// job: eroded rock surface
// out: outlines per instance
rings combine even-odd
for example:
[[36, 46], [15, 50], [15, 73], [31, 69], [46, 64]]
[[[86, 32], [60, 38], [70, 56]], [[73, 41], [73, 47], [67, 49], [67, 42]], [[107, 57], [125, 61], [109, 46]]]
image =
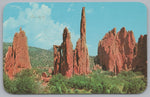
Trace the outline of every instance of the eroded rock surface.
[[54, 45], [54, 74], [61, 73], [63, 75], [68, 76], [66, 77], [71, 77], [73, 73], [74, 74], [88, 74], [90, 72], [89, 59], [88, 49], [86, 45], [86, 26], [85, 13], [85, 9], [84, 6], [82, 10], [81, 21], [80, 38], [77, 42], [75, 50], [73, 50], [73, 46], [71, 41], [70, 34], [67, 28], [64, 29], [63, 37], [63, 41], [61, 45], [58, 46]]
[[138, 41], [137, 52], [137, 56], [134, 58], [133, 63], [134, 69], [133, 67], [134, 71], [141, 71], [146, 77], [147, 75], [147, 35], [143, 35], [145, 36], [141, 35]]
[[89, 58], [88, 49], [86, 43], [86, 26], [85, 11], [85, 7], [83, 7], [82, 12], [81, 20], [81, 24], [80, 27], [81, 25], [80, 32], [80, 38], [77, 42], [76, 47], [74, 53], [74, 68], [75, 66], [74, 70], [74, 73], [77, 74], [88, 74], [90, 71], [89, 64], [90, 66], [89, 62]]
[[101, 66], [102, 64], [103, 69], [108, 70], [113, 72], [118, 73], [123, 70], [128, 70], [132, 69], [132, 61], [135, 55], [134, 48], [136, 43], [135, 40], [134, 36], [132, 31], [128, 31], [128, 33], [124, 27], [117, 33], [116, 32], [116, 28], [115, 28], [107, 33], [106, 34], [103, 39], [99, 41], [98, 50], [98, 58], [99, 62], [98, 62]]
[[63, 37], [63, 41], [61, 45], [59, 46], [54, 45], [54, 74], [61, 73], [63, 75], [68, 76], [66, 77], [71, 77], [73, 72], [73, 46], [71, 40], [70, 34], [67, 28], [64, 29]]
[[30, 60], [28, 52], [27, 38], [24, 31], [21, 30], [21, 29], [20, 27], [20, 32], [19, 33], [15, 33], [12, 46], [8, 47], [8, 50], [6, 54], [5, 61], [5, 65], [4, 69], [6, 73], [9, 77], [11, 79], [13, 79], [15, 75], [16, 74], [22, 70], [25, 69], [30, 69], [31, 67]]

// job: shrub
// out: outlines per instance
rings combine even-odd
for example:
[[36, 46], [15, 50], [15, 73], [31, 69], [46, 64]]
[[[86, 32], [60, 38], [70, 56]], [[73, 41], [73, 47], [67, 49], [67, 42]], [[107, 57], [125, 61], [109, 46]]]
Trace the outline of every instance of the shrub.
[[83, 75], [79, 76], [76, 75], [74, 76], [73, 77], [69, 79], [68, 83], [68, 87], [74, 88], [77, 89], [84, 89], [89, 90], [89, 85], [90, 87], [91, 82], [90, 78], [87, 77]]
[[135, 94], [143, 92], [146, 88], [146, 85], [142, 79], [133, 79], [131, 80], [129, 81], [131, 82], [127, 82], [124, 87], [123, 90], [125, 92], [131, 94]]
[[4, 86], [7, 92], [14, 94], [33, 94], [38, 93], [39, 90], [37, 89], [40, 89], [38, 84], [37, 83], [36, 81], [35, 83], [34, 77], [32, 75], [32, 70], [30, 70], [26, 69], [28, 70], [23, 70], [23, 71], [17, 74], [16, 75], [14, 80], [10, 80], [7, 76], [7, 75], [4, 74]]
[[80, 92], [78, 91], [80, 90], [76, 89], [73, 91], [77, 94]]
[[102, 82], [103, 88], [103, 93], [105, 94], [109, 94], [110, 92], [111, 83], [106, 82]]
[[17, 78], [16, 82], [17, 94], [34, 94], [38, 92], [38, 88], [37, 85], [32, 77], [25, 76], [22, 78]]
[[110, 88], [110, 93], [113, 94], [118, 94], [123, 93], [119, 90], [118, 86], [114, 85]]
[[91, 93], [98, 94], [104, 93], [103, 92], [103, 86], [100, 84], [96, 84], [98, 85], [93, 86]]
[[[67, 80], [63, 75], [59, 74], [55, 75], [53, 75], [53, 76], [49, 83], [49, 87], [50, 86], [52, 85], [57, 86], [55, 85], [59, 83], [60, 84], [63, 82], [66, 82]], [[65, 84], [66, 83], [64, 83], [64, 84]]]
[[4, 88], [6, 91], [6, 92], [14, 94], [18, 93], [17, 92], [17, 90], [15, 81], [10, 80], [9, 78], [5, 73], [4, 71], [3, 76], [3, 82]]
[[40, 87], [36, 81], [35, 83], [35, 77], [33, 75], [33, 71], [31, 69], [27, 69], [22, 71], [16, 75], [16, 81], [15, 79], [16, 84], [17, 92], [18, 90], [17, 94], [33, 94], [38, 93], [38, 92], [40, 88]]
[[119, 73], [118, 76], [118, 77], [126, 79], [128, 79], [136, 76], [136, 74], [132, 71], [127, 71], [129, 72], [125, 71], [123, 71]]
[[50, 86], [50, 93], [55, 94], [59, 93], [58, 92], [58, 90], [56, 86]]
[[67, 79], [63, 76], [60, 74], [56, 74], [58, 75], [54, 75], [50, 81], [49, 84], [50, 89], [50, 93], [55, 94], [69, 93], [68, 92], [68, 90], [66, 86], [67, 82]]

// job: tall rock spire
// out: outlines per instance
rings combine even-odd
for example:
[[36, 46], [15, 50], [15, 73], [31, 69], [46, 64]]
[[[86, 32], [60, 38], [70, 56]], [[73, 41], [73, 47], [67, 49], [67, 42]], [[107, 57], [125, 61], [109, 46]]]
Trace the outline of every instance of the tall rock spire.
[[74, 52], [74, 59], [77, 59], [75, 60], [74, 61], [74, 73], [77, 74], [88, 74], [90, 72], [89, 65], [89, 58], [88, 49], [86, 43], [86, 24], [85, 11], [85, 7], [83, 7], [82, 10], [81, 20], [80, 31], [80, 38], [77, 42], [75, 51]]
[[64, 29], [63, 37], [63, 41], [61, 45], [59, 46], [54, 45], [54, 74], [61, 73], [63, 75], [68, 76], [66, 77], [71, 77], [73, 73], [74, 74], [86, 74], [90, 73], [90, 67], [89, 60], [88, 49], [86, 45], [86, 28], [85, 11], [85, 7], [82, 8], [81, 23], [80, 34], [80, 38], [78, 40], [76, 44], [76, 47], [74, 51], [73, 48], [71, 40], [71, 37], [69, 32], [67, 28]]
[[73, 45], [72, 45], [70, 33], [68, 29], [66, 28], [65, 27], [63, 34], [63, 40], [62, 44], [58, 46], [54, 45], [53, 49], [54, 47], [54, 74], [60, 73], [65, 76], [70, 77], [72, 76], [73, 72]]
[[81, 27], [80, 30], [81, 34], [80, 32], [81, 35], [80, 36], [83, 41], [86, 41], [86, 24], [85, 11], [85, 7], [82, 8], [81, 22], [80, 27]]

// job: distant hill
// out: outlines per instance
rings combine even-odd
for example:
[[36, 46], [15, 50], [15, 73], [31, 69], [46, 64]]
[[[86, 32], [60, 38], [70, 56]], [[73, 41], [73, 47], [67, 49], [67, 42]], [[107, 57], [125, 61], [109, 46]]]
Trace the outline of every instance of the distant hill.
[[[29, 46], [29, 52], [31, 64], [33, 68], [40, 67], [53, 67], [53, 48], [51, 48], [48, 50], [43, 49], [35, 47], [33, 47]], [[9, 43], [3, 42], [3, 58], [5, 58], [6, 53], [8, 50], [8, 46], [12, 46], [12, 43]], [[94, 64], [94, 59], [95, 57], [94, 56], [90, 56], [90, 66], [91, 70]]]
[[[30, 59], [32, 67], [46, 67], [53, 66], [53, 52], [49, 50], [47, 50], [35, 47], [30, 47], [29, 45], [29, 49], [28, 47], [29, 51]], [[6, 53], [8, 50], [8, 46], [11, 46], [13, 44], [11, 43], [5, 43], [4, 41], [3, 46], [3, 59], [5, 57]]]

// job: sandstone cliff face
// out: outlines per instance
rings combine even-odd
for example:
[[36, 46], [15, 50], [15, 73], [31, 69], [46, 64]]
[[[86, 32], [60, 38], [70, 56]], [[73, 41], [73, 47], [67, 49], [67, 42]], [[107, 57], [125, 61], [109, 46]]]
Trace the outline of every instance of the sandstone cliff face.
[[138, 41], [137, 52], [137, 56], [135, 57], [133, 61], [134, 71], [142, 71], [142, 72], [146, 77], [147, 75], [147, 35], [141, 36], [143, 35], [141, 35]]
[[62, 48], [62, 58], [61, 67], [61, 71], [62, 75], [66, 75], [67, 77], [71, 77], [73, 72], [73, 46], [71, 41], [70, 34], [67, 28], [64, 29], [63, 38], [63, 42], [61, 46]]
[[88, 74], [90, 72], [89, 67], [90, 67], [89, 64], [89, 60], [88, 49], [86, 45], [86, 25], [85, 14], [85, 10], [84, 6], [82, 10], [81, 21], [80, 38], [77, 42], [75, 50], [73, 50], [73, 46], [71, 41], [70, 34], [67, 28], [64, 29], [63, 37], [63, 41], [61, 45], [59, 46], [54, 45], [54, 74], [61, 73], [63, 75], [68, 76], [66, 77], [71, 77], [73, 73], [74, 74]]
[[8, 52], [6, 53], [5, 62], [5, 67], [4, 67], [6, 74], [10, 77], [8, 78], [13, 79], [15, 74], [19, 72], [24, 69], [30, 69], [31, 67], [29, 56], [28, 52], [27, 37], [25, 36], [25, 32], [20, 29], [20, 32], [19, 33], [15, 33], [13, 41], [12, 47], [8, 47]]
[[64, 29], [63, 37], [63, 41], [61, 45], [62, 46], [58, 46], [54, 45], [54, 74], [61, 73], [63, 75], [68, 76], [66, 77], [71, 77], [73, 72], [73, 46], [71, 41], [70, 34], [67, 28]]
[[103, 39], [99, 42], [98, 49], [98, 55], [97, 59], [99, 64], [102, 65], [103, 69], [108, 70], [113, 72], [118, 73], [123, 70], [128, 70], [132, 69], [132, 61], [134, 57], [134, 52], [135, 42], [136, 44], [134, 36], [132, 31], [127, 32], [125, 28], [123, 27], [117, 34], [116, 32], [116, 28], [115, 28], [111, 31], [107, 33], [106, 34]]
[[54, 52], [54, 74], [56, 74], [60, 73], [61, 59], [61, 50], [60, 46], [55, 45], [53, 46]]
[[88, 49], [86, 43], [86, 26], [85, 11], [85, 7], [83, 7], [82, 12], [81, 20], [81, 24], [80, 33], [81, 31], [80, 36], [80, 38], [77, 42], [74, 55], [74, 68], [75, 66], [74, 70], [75, 72], [73, 73], [78, 74], [88, 74], [90, 72], [89, 65], [89, 58]]

